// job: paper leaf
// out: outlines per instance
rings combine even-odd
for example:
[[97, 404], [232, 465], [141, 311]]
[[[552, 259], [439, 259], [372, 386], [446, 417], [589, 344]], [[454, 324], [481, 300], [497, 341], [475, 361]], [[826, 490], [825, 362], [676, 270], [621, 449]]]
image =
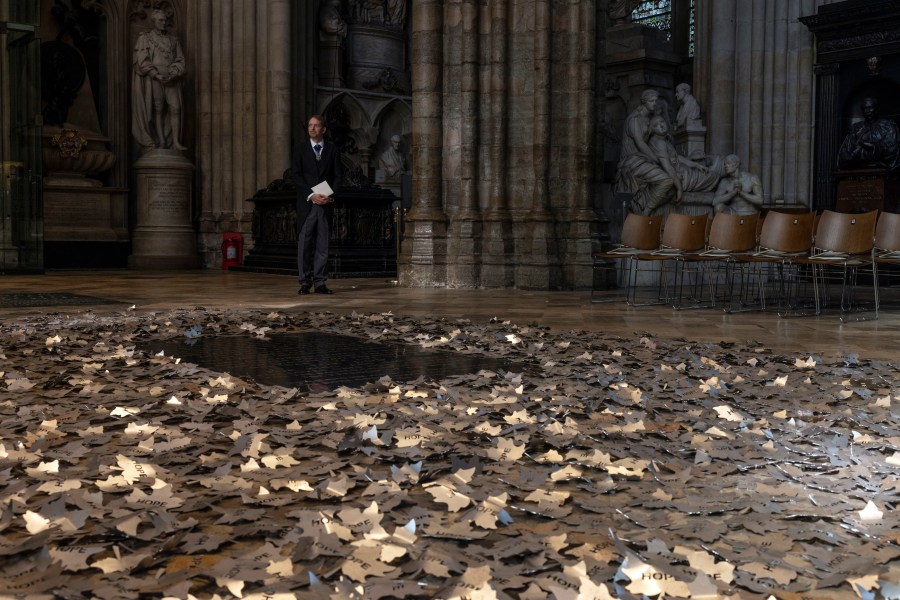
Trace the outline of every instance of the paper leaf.
[[507, 524], [512, 521], [505, 509], [508, 497], [508, 493], [504, 493], [498, 496], [490, 496], [483, 502], [479, 504], [475, 511], [476, 515], [474, 519], [475, 524], [486, 529], [496, 529], [498, 521], [502, 524]]
[[118, 467], [123, 470], [121, 476], [128, 484], [132, 484], [140, 479], [147, 478], [155, 478], [156, 474], [156, 470], [152, 465], [144, 463], [139, 463], [123, 455], [117, 455]]
[[281, 560], [270, 560], [265, 573], [281, 577], [293, 577], [294, 573], [292, 560], [289, 557]]
[[441, 485], [435, 485], [424, 488], [433, 498], [437, 502], [447, 504], [449, 512], [456, 512], [469, 505], [471, 501], [469, 497], [461, 493]]
[[629, 554], [621, 565], [617, 577], [625, 576], [630, 582], [625, 586], [631, 593], [652, 596], [658, 596], [662, 594], [669, 596], [688, 597], [690, 593], [687, 583], [676, 579], [671, 575], [658, 570], [650, 564], [645, 563], [633, 555]]
[[86, 561], [93, 555], [104, 551], [105, 548], [98, 546], [63, 546], [59, 547], [50, 547], [49, 553], [52, 559], [62, 564], [64, 570], [74, 572], [84, 570], [90, 567]]
[[51, 520], [44, 517], [38, 513], [30, 511], [26, 511], [23, 516], [26, 526], [27, 531], [31, 534], [34, 535], [50, 528], [51, 524]]
[[100, 569], [105, 574], [120, 572], [129, 572], [134, 568], [142, 561], [151, 555], [147, 554], [137, 553], [122, 557], [118, 545], [113, 548], [115, 556], [99, 560], [92, 563], [91, 567]]
[[860, 519], [864, 522], [869, 522], [880, 521], [882, 518], [884, 513], [870, 500], [864, 509], [858, 512]]
[[355, 581], [364, 582], [367, 577], [384, 577], [396, 569], [380, 561], [380, 549], [370, 546], [368, 547], [360, 547], [352, 554], [345, 559], [341, 566], [341, 572]]
[[486, 452], [487, 456], [498, 462], [512, 462], [521, 458], [525, 451], [525, 445], [517, 445], [514, 440], [497, 438], [496, 443], [496, 447], [487, 449]]

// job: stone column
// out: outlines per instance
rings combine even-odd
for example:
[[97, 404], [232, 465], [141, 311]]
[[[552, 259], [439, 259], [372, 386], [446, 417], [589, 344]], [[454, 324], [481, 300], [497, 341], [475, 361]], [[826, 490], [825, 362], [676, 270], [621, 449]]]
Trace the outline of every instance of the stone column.
[[445, 145], [445, 168], [448, 174], [447, 183], [448, 196], [459, 199], [454, 211], [448, 213], [450, 217], [447, 245], [448, 255], [455, 258], [447, 264], [447, 285], [453, 287], [475, 287], [480, 279], [480, 244], [482, 229], [479, 214], [477, 178], [480, 134], [479, 101], [479, 76], [477, 66], [479, 44], [478, 25], [478, 6], [470, 1], [448, 6], [449, 22], [460, 24], [448, 26], [448, 34], [453, 37], [454, 43], [449, 45], [451, 52], [445, 62], [451, 81], [458, 82], [460, 88], [447, 96], [445, 103], [446, 126]]
[[514, 261], [515, 251], [513, 247], [512, 228], [508, 204], [507, 173], [507, 132], [511, 118], [507, 92], [507, 67], [509, 59], [507, 48], [509, 37], [508, 0], [492, 0], [485, 9], [491, 12], [485, 16], [490, 24], [488, 44], [489, 52], [487, 64], [482, 66], [484, 75], [489, 82], [486, 97], [484, 132], [487, 144], [483, 158], [487, 188], [488, 207], [483, 216], [483, 246], [481, 264], [481, 285], [491, 287], [510, 287], [513, 283], [512, 272], [510, 268]]
[[447, 261], [446, 248], [446, 217], [442, 207], [443, 159], [443, 38], [444, 0], [418, 0], [412, 10], [413, 31], [412, 36], [412, 114], [412, 163], [413, 167], [412, 182], [414, 204], [406, 219], [403, 251], [398, 260], [398, 274], [401, 285], [413, 287], [445, 286]]
[[[562, 18], [556, 26], [556, 38], [564, 40], [568, 48], [564, 55], [571, 70], [571, 77], [557, 85], [564, 89], [570, 105], [565, 111], [569, 117], [563, 129], [569, 142], [566, 155], [560, 156], [559, 167], [562, 180], [568, 183], [568, 195], [565, 209], [562, 213], [562, 227], [560, 231], [561, 258], [563, 263], [563, 278], [560, 284], [565, 289], [588, 289], [592, 284], [592, 253], [597, 224], [597, 218], [593, 211], [590, 191], [599, 157], [593, 145], [593, 120], [596, 84], [594, 77], [595, 45], [604, 41], [596, 35], [596, 13], [593, 3], [569, 0], [565, 14], [560, 9], [561, 3], [555, 3]], [[568, 32], [578, 32], [574, 36]]]
[[558, 266], [550, 198], [550, 177], [552, 130], [544, 124], [552, 121], [552, 65], [551, 60], [553, 36], [551, 0], [537, 0], [535, 4], [534, 48], [534, 71], [533, 112], [531, 126], [534, 137], [531, 158], [536, 167], [536, 176], [532, 192], [531, 205], [527, 220], [528, 227], [522, 236], [523, 253], [516, 272], [516, 287], [546, 289], [557, 284], [551, 273], [551, 265]]

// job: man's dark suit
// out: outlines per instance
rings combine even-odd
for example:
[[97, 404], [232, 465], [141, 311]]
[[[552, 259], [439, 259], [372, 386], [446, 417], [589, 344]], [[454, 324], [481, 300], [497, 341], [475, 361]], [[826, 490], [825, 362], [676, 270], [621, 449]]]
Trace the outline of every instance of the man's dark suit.
[[294, 154], [293, 175], [297, 193], [298, 251], [298, 268], [300, 285], [323, 286], [327, 277], [327, 266], [331, 216], [333, 212], [332, 203], [320, 207], [307, 199], [312, 193], [311, 188], [326, 180], [334, 191], [343, 174], [339, 149], [331, 142], [322, 142], [321, 158], [317, 160], [311, 142], [305, 140], [297, 144]]

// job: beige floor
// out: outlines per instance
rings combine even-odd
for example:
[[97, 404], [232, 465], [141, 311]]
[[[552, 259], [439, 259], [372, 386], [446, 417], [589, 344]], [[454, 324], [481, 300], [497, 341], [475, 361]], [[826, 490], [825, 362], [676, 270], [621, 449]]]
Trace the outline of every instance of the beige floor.
[[[776, 350], [832, 356], [850, 353], [877, 359], [895, 359], [900, 353], [900, 290], [883, 290], [883, 308], [880, 320], [842, 324], [834, 313], [816, 317], [780, 318], [775, 314], [754, 312], [729, 315], [714, 309], [676, 311], [669, 307], [629, 307], [623, 302], [591, 303], [588, 291], [569, 292], [484, 289], [408, 289], [386, 279], [339, 279], [328, 281], [335, 294], [330, 296], [298, 296], [294, 276], [211, 270], [182, 272], [101, 271], [60, 271], [37, 275], [8, 275], [0, 277], [0, 294], [19, 292], [65, 292], [116, 300], [140, 310], [156, 311], [179, 307], [254, 308], [293, 311], [331, 311], [337, 313], [391, 312], [396, 315], [468, 318], [477, 322], [495, 318], [522, 324], [536, 323], [557, 330], [587, 330], [619, 335], [647, 332], [661, 338], [682, 338], [698, 341], [754, 342]], [[0, 309], [0, 317], [7, 321], [26, 318], [30, 314], [122, 311], [123, 305], [100, 305], [91, 306]]]

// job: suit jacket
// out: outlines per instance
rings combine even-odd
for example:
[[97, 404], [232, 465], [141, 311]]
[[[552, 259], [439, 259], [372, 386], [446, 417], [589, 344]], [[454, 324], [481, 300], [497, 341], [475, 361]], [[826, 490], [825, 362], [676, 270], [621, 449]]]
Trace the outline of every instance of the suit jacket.
[[[309, 140], [303, 140], [296, 145], [294, 153], [293, 168], [293, 177], [297, 192], [297, 219], [298, 227], [303, 223], [311, 210], [312, 202], [306, 199], [312, 193], [311, 188], [326, 180], [334, 191], [343, 174], [339, 149], [336, 144], [326, 140], [323, 147], [321, 159], [317, 161]], [[329, 220], [333, 211], [332, 204], [325, 205]]]

